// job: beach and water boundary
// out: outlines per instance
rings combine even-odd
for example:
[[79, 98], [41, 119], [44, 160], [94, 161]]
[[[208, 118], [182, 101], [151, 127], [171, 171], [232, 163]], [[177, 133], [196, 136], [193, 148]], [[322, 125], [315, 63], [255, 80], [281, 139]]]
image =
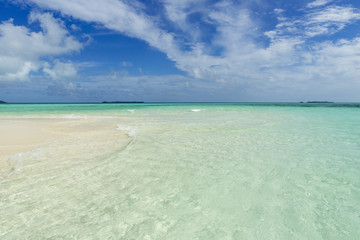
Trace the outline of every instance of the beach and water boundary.
[[356, 103], [346, 106], [314, 105], [310, 107], [302, 107], [297, 104], [189, 104], [155, 103], [151, 104], [12, 104], [0, 106], [1, 146], [0, 235], [2, 239], [74, 238], [79, 239], [253, 239], [355, 239], [359, 236], [360, 158], [360, 144], [358, 140], [360, 132], [360, 113]]

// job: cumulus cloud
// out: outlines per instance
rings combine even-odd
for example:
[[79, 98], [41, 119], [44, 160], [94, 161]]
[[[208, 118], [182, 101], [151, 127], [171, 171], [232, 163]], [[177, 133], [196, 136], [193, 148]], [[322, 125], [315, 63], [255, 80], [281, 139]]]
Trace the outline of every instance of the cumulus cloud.
[[51, 78], [56, 80], [60, 79], [73, 78], [77, 76], [77, 71], [74, 65], [71, 61], [66, 62], [62, 62], [57, 60], [51, 67], [49, 63], [44, 64], [43, 72], [50, 76]]
[[29, 17], [29, 23], [39, 23], [42, 31], [35, 32], [24, 26], [15, 26], [12, 19], [11, 19], [0, 24], [0, 81], [28, 80], [30, 73], [39, 71], [45, 63], [42, 59], [43, 57], [56, 56], [73, 52], [78, 51], [82, 48], [82, 44], [69, 34], [65, 28], [63, 22], [53, 17], [52, 14], [46, 13], [38, 13], [32, 12]]

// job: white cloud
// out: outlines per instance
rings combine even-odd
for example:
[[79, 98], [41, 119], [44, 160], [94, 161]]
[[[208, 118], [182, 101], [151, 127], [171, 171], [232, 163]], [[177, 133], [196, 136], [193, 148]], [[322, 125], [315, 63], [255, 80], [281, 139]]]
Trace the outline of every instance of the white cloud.
[[308, 8], [311, 8], [323, 6], [333, 1], [334, 0], [316, 0], [312, 2], [311, 2], [308, 4], [307, 5]]
[[56, 19], [49, 13], [30, 13], [29, 20], [31, 23], [38, 22], [42, 30], [38, 32], [33, 32], [23, 26], [18, 26], [14, 25], [12, 20], [6, 21], [0, 24], [0, 81], [26, 80], [31, 72], [36, 72], [43, 66], [42, 57], [59, 55], [69, 53], [74, 51], [78, 51], [82, 48], [82, 44], [70, 36], [60, 20]]
[[357, 9], [347, 6], [348, 7], [334, 6], [328, 6], [330, 7], [321, 8], [307, 12], [303, 16], [291, 19], [282, 17], [279, 21], [274, 30], [271, 30], [265, 33], [269, 38], [273, 40], [280, 39], [308, 39], [316, 36], [323, 35], [331, 35], [340, 31], [344, 29], [347, 25], [351, 24], [356, 21], [360, 20], [360, 13]]
[[71, 24], [70, 28], [74, 31], [79, 31], [82, 29], [80, 27], [74, 24]]
[[279, 14], [283, 13], [284, 11], [284, 9], [275, 8], [274, 11], [274, 13]]
[[122, 100], [127, 100], [131, 99], [149, 101], [162, 101], [165, 97], [170, 101], [184, 101], [185, 98], [188, 101], [208, 101], [212, 100], [209, 96], [216, 92], [220, 88], [211, 84], [211, 81], [199, 80], [190, 77], [179, 75], [150, 75], [132, 76], [125, 74], [122, 72], [112, 72], [108, 74], [89, 77], [90, 81], [82, 83], [83, 89], [91, 89], [86, 94], [91, 95], [101, 101], [105, 99]]
[[73, 1], [67, 0], [33, 0], [31, 1], [46, 9], [58, 10], [64, 14], [70, 16], [89, 22], [93, 22], [102, 24], [107, 28], [120, 32], [129, 36], [141, 39], [145, 41], [150, 45], [159, 49], [165, 52], [173, 48], [173, 35], [159, 28], [151, 17], [142, 12], [141, 4], [136, 4], [135, 1], [130, 6], [124, 2], [115, 0], [105, 0], [101, 1], [93, 0], [77, 0]]
[[73, 95], [74, 96], [78, 96], [82, 95], [84, 91], [79, 84], [69, 81], [62, 80], [58, 80], [53, 82], [47, 87], [47, 94], [51, 96], [69, 96]]
[[68, 61], [68, 62], [55, 61], [55, 62], [52, 67], [49, 63], [46, 63], [43, 69], [43, 72], [50, 76], [51, 78], [56, 80], [60, 79], [75, 78], [77, 75], [77, 71], [75, 67], [72, 62]]
[[120, 64], [122, 67], [132, 67], [133, 65], [133, 63], [128, 61], [121, 61]]
[[359, 20], [360, 18], [360, 12], [356, 9], [351, 7], [331, 6], [316, 12], [312, 13], [308, 15], [309, 24], [316, 23], [326, 23], [330, 22], [335, 23], [349, 23], [355, 20]]
[[167, 18], [170, 20], [172, 24], [178, 28], [187, 35], [185, 36], [193, 41], [198, 40], [201, 34], [200, 30], [195, 26], [189, 23], [190, 16], [195, 13], [207, 12], [207, 8], [203, 7], [206, 0], [199, 0], [195, 1], [191, 0], [162, 0]]

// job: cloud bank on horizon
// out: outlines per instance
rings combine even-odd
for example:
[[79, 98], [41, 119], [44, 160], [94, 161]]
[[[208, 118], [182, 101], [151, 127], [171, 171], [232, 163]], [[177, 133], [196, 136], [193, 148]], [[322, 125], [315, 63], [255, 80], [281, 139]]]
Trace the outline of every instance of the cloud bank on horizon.
[[[127, 99], [132, 98], [150, 101], [294, 101], [318, 98], [340, 101], [360, 101], [360, 38], [359, 34], [360, 10], [356, 1], [346, 1], [322, 0], [293, 2], [284, 0], [276, 4], [269, 0], [247, 0], [243, 1], [229, 0], [162, 0], [154, 1], [102, 0], [31, 0], [26, 2], [18, 1], [9, 1], [16, 6], [26, 6], [29, 12], [28, 24], [36, 23], [40, 26], [36, 30], [29, 25], [15, 25], [16, 18], [3, 20], [0, 26], [0, 85], [8, 95], [16, 95], [17, 89], [25, 86], [43, 94], [42, 100], [49, 96], [59, 96], [58, 99], [91, 100], [101, 100], [106, 96], [121, 96]], [[74, 54], [82, 55], [93, 43], [86, 36], [96, 35], [94, 31], [88, 33], [80, 27], [88, 25], [144, 42], [153, 49], [164, 54], [168, 60], [180, 71], [168, 74], [146, 74], [142, 72], [143, 67], [122, 59], [120, 52], [117, 56], [118, 68], [107, 69], [90, 59], [73, 60]], [[131, 74], [126, 69], [136, 67], [139, 74]], [[91, 74], [86, 72], [91, 68]], [[74, 22], [82, 23], [77, 26]]]

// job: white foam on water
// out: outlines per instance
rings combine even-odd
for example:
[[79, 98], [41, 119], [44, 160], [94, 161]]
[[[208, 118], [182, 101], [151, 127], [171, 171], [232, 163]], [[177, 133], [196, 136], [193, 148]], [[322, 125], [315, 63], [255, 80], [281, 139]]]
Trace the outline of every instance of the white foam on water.
[[9, 161], [12, 167], [12, 170], [15, 171], [20, 169], [24, 164], [24, 160], [26, 159], [26, 161], [31, 160], [29, 161], [38, 159], [39, 155], [43, 152], [41, 148], [36, 148], [30, 151], [22, 152], [12, 155], [9, 159]]
[[131, 112], [131, 113], [135, 112], [135, 109], [128, 109], [127, 111]]
[[138, 131], [138, 128], [136, 127], [126, 126], [118, 124], [117, 126], [117, 130], [122, 131], [126, 131], [126, 134], [130, 137], [132, 137], [136, 135]]
[[23, 158], [22, 160], [23, 153], [17, 153], [10, 157], [9, 161], [11, 165], [13, 170], [18, 170], [23, 164]]
[[75, 114], [66, 114], [68, 115], [63, 115], [59, 118], [68, 119], [86, 119], [89, 117]]
[[199, 112], [205, 110], [203, 109], [191, 109], [192, 112]]
[[[56, 115], [44, 115], [38, 114], [40, 115], [26, 115], [16, 116], [17, 119], [87, 119], [90, 117], [83, 115], [74, 114]], [[4, 116], [6, 117], [1, 117], [4, 118], [14, 118], [14, 116]], [[93, 118], [99, 118], [103, 116], [101, 116], [90, 116]]]

